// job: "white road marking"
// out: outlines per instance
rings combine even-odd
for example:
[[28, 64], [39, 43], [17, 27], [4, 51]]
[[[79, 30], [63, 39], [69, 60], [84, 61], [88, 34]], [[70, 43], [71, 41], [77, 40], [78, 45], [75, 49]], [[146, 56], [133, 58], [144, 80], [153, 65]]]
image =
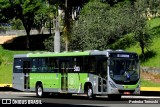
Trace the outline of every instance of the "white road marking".
[[36, 93], [28, 92], [12, 92], [8, 91], [10, 92], [0, 92], [0, 94], [25, 94], [28, 95], [26, 94], [30, 95], [34, 95]]
[[160, 98], [160, 96], [122, 96], [122, 98], [143, 98], [141, 99], [146, 98]]

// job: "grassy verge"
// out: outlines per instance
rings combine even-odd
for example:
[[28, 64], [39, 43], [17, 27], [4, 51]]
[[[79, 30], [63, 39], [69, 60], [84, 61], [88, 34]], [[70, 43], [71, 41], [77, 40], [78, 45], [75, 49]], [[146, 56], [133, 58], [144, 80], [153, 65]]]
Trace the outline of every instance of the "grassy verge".
[[12, 69], [13, 65], [13, 56], [16, 54], [28, 53], [30, 51], [12, 51], [3, 49], [2, 45], [1, 47], [0, 45], [0, 84], [11, 84], [12, 82], [12, 73], [13, 69], [12, 71], [13, 67]]
[[149, 80], [144, 80], [142, 77], [141, 79], [141, 87], [160, 87], [160, 82], [159, 84]]

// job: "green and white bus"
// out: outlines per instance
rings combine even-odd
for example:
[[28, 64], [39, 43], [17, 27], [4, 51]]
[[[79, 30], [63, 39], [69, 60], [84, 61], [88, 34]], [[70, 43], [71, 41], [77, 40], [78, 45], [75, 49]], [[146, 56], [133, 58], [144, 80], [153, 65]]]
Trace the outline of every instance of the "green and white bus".
[[108, 95], [109, 98], [121, 98], [121, 95], [128, 94], [135, 95], [140, 93], [140, 66], [139, 59], [137, 53], [133, 52], [128, 52], [121, 50], [113, 50], [109, 49], [104, 51], [94, 50], [81, 52], [77, 51], [73, 52], [63, 52], [59, 53], [49, 52], [38, 53], [18, 54], [14, 56], [13, 75], [13, 88], [18, 90], [25, 91], [35, 91], [38, 97], [43, 97], [47, 93], [58, 93], [79, 94], [86, 94], [88, 97], [90, 99], [97, 95]]

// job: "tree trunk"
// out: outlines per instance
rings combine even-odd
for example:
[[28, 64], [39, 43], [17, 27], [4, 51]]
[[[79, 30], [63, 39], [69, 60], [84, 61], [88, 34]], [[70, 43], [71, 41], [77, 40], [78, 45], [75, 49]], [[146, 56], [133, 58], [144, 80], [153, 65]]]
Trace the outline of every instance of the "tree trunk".
[[65, 49], [67, 53], [68, 51], [68, 40], [66, 40], [65, 44], [66, 43]]
[[59, 25], [58, 16], [54, 19], [55, 25], [55, 30], [54, 43], [54, 52], [60, 52], [60, 30]]
[[140, 45], [142, 53], [143, 59], [144, 61], [145, 59], [145, 55], [144, 48], [144, 44], [143, 40], [140, 40]]
[[26, 38], [26, 48], [29, 49], [30, 47], [30, 30], [26, 30], [27, 35]]
[[70, 19], [69, 15], [68, 6], [67, 7], [68, 3], [68, 0], [65, 0], [65, 13], [64, 26], [64, 31], [63, 31], [65, 38], [65, 51], [68, 51], [69, 40], [70, 28], [70, 24], [69, 17]]
[[51, 36], [52, 33], [51, 29], [52, 27], [51, 28], [52, 23], [51, 25], [51, 18], [49, 24], [49, 31]]
[[[28, 20], [23, 18], [21, 19], [24, 27], [27, 35], [26, 38], [26, 48], [29, 49], [30, 47], [30, 34], [31, 28], [33, 24], [32, 25], [33, 21], [34, 20], [29, 20], [29, 22], [25, 21]], [[33, 17], [33, 19], [34, 19], [34, 18]]]

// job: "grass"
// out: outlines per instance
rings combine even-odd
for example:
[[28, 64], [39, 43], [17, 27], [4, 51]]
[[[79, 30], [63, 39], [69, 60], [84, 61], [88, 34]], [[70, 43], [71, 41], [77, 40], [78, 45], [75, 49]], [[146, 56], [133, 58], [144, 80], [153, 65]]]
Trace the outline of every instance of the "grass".
[[[157, 67], [160, 68], [160, 43], [159, 45], [160, 41], [160, 18], [155, 18], [157, 19], [153, 19], [148, 22], [150, 24], [150, 28], [153, 40], [152, 39], [152, 43], [150, 47], [149, 48], [150, 51], [154, 52], [154, 56], [153, 54], [150, 54], [150, 58], [149, 58], [145, 61], [142, 62], [141, 60], [141, 66]], [[132, 51], [136, 52], [140, 55], [141, 54], [141, 50], [138, 43], [137, 44], [131, 47], [126, 49], [128, 51]]]
[[[152, 39], [153, 38], [151, 46], [150, 45], [149, 49], [151, 52], [151, 53], [147, 55], [149, 56], [145, 61], [141, 61], [141, 67], [145, 66], [149, 67], [153, 67], [160, 68], [160, 18], [157, 18], [153, 19], [149, 21], [148, 22], [150, 26], [150, 30], [152, 35]], [[146, 80], [145, 81], [142, 77], [141, 79], [141, 86], [148, 87], [160, 87], [160, 84], [158, 84], [152, 81]], [[137, 44], [131, 47], [126, 49], [128, 51], [132, 51], [137, 52], [140, 56], [141, 54], [141, 50], [138, 43]], [[147, 52], [146, 49], [145, 52]], [[160, 77], [160, 76], [158, 77], [159, 79]]]
[[148, 22], [150, 29], [152, 29], [158, 26], [160, 26], [160, 18], [157, 18], [153, 19], [148, 21]]
[[4, 49], [2, 48], [4, 47], [0, 46], [0, 63], [1, 61], [0, 66], [0, 84], [11, 84], [12, 82], [12, 70], [13, 68], [12, 69], [13, 61], [13, 56], [16, 54], [28, 53], [30, 51], [12, 51]]
[[[160, 38], [155, 38], [157, 39], [154, 39], [152, 44], [149, 49], [150, 50], [155, 53], [153, 55], [153, 52], [150, 56], [150, 58], [149, 58], [145, 61], [141, 61], [141, 66], [145, 66], [154, 67], [160, 68], [160, 47], [159, 42], [160, 44]], [[129, 51], [136, 52], [140, 55], [141, 54], [141, 50], [139, 46], [138, 45], [138, 44], [134, 46], [125, 50]]]
[[160, 82], [159, 84], [148, 80], [143, 80], [145, 79], [141, 78], [141, 87], [160, 87]]

